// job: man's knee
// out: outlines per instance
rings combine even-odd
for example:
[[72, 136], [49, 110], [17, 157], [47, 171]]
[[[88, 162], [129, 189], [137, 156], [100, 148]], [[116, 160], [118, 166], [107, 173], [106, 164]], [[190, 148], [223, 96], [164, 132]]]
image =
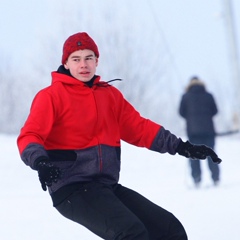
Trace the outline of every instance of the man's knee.
[[183, 240], [187, 240], [188, 238], [185, 230], [183, 226], [179, 220], [173, 215], [172, 219], [170, 223], [168, 234], [169, 235], [169, 239]]
[[143, 223], [139, 221], [135, 222], [131, 224], [128, 224], [121, 232], [117, 233], [114, 239], [116, 240], [120, 240], [124, 239], [128, 240], [149, 240], [148, 232]]

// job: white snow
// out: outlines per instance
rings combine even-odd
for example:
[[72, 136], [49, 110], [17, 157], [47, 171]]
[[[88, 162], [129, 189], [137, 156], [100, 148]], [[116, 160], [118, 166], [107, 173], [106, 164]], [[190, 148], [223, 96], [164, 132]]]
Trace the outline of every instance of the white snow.
[[[220, 166], [221, 170], [221, 184], [217, 187], [213, 187], [211, 181], [206, 162], [202, 161], [203, 177], [202, 185], [198, 190], [192, 187], [189, 173], [188, 160], [178, 155], [172, 156], [165, 154], [160, 154], [144, 149], [134, 147], [123, 143], [122, 152], [122, 169], [120, 183], [136, 190], [144, 195], [154, 202], [175, 214], [183, 224], [188, 234], [190, 240], [240, 240], [240, 234], [239, 230], [240, 224], [240, 170], [239, 152], [240, 138], [237, 134], [232, 136], [218, 137], [216, 144], [216, 151], [223, 160]], [[73, 240], [79, 239], [86, 240], [100, 239], [89, 231], [83, 227], [62, 217], [52, 206], [51, 199], [47, 192], [42, 191], [38, 178], [37, 173], [24, 165], [19, 156], [16, 144], [16, 136], [6, 135], [0, 135], [0, 151], [1, 161], [0, 174], [1, 178], [0, 209], [0, 239], [5, 240], [40, 240], [44, 239]]]

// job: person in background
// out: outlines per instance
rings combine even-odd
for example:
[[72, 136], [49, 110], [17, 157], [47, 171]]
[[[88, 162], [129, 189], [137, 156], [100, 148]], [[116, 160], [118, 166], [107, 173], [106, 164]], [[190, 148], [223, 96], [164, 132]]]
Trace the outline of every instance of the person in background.
[[[18, 146], [21, 158], [25, 164], [37, 171], [43, 190], [48, 190], [55, 208], [65, 217], [84, 226], [103, 239], [116, 239], [141, 240], [158, 239], [187, 240], [186, 232], [180, 221], [171, 213], [152, 202], [137, 192], [124, 186], [119, 183], [119, 177], [121, 165], [121, 140], [139, 147], [144, 147], [160, 153], [178, 154], [187, 157], [204, 159], [210, 155], [215, 163], [221, 162], [216, 153], [210, 148], [204, 145], [199, 146], [183, 141], [167, 130], [163, 126], [141, 116], [125, 98], [119, 90], [103, 80], [96, 73], [96, 69], [99, 63], [99, 50], [93, 39], [86, 32], [80, 32], [70, 36], [65, 42], [63, 46], [62, 63], [57, 71], [52, 72], [52, 81], [51, 85], [39, 91], [33, 101], [29, 115], [17, 139]], [[142, 179], [148, 177], [147, 172]], [[151, 164], [148, 159], [145, 164]]]
[[[216, 103], [212, 94], [207, 91], [204, 82], [200, 80], [197, 76], [191, 78], [186, 90], [181, 99], [179, 110], [180, 115], [186, 120], [186, 124], [187, 134], [189, 141], [194, 144], [204, 144], [214, 149], [216, 135], [214, 125], [213, 118], [217, 113], [218, 111]], [[199, 185], [202, 179], [201, 165], [199, 160], [194, 160], [190, 158], [191, 175], [196, 186], [200, 186]], [[209, 169], [211, 173], [211, 177], [214, 185], [218, 185], [220, 179], [219, 178], [220, 171], [218, 165], [213, 163], [210, 156], [207, 159]]]

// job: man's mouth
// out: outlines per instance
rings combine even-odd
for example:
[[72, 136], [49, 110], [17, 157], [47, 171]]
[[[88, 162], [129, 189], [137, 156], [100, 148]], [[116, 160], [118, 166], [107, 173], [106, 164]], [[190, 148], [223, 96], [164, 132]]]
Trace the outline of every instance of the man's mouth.
[[85, 75], [91, 73], [89, 72], [80, 72], [80, 74]]

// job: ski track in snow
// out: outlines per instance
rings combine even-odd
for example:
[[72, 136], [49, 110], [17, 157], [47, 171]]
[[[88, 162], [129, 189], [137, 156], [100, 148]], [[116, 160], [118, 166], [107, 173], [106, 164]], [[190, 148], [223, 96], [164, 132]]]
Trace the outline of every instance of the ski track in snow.
[[[190, 176], [188, 162], [186, 159], [178, 155], [174, 156], [152, 152], [148, 150], [131, 146], [123, 142], [122, 145], [122, 169], [120, 177], [120, 183], [139, 192], [151, 200], [174, 214], [183, 224], [188, 234], [190, 240], [240, 240], [240, 234], [239, 229], [240, 223], [240, 176], [239, 172], [240, 166], [239, 155], [240, 135], [218, 137], [216, 143], [216, 150], [219, 156], [224, 161], [220, 164], [221, 176], [221, 181], [219, 187], [214, 187], [212, 184], [206, 162], [202, 161], [203, 179], [201, 186], [197, 189], [193, 187]], [[47, 192], [42, 191], [38, 178], [37, 173], [24, 165], [19, 156], [16, 144], [16, 135], [1, 135], [0, 136], [0, 154], [2, 158], [0, 172], [1, 179], [0, 218], [1, 231], [0, 232], [0, 239], [5, 240], [40, 240], [44, 239], [73, 240], [77, 239], [90, 240], [100, 239], [85, 228], [75, 223], [64, 218], [52, 207], [52, 203], [50, 197]]]

